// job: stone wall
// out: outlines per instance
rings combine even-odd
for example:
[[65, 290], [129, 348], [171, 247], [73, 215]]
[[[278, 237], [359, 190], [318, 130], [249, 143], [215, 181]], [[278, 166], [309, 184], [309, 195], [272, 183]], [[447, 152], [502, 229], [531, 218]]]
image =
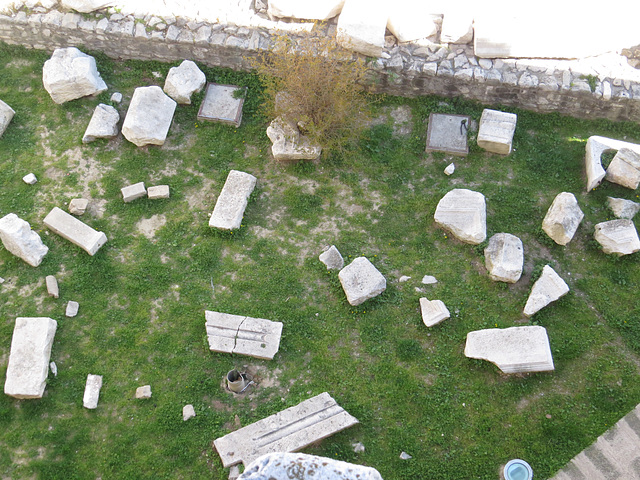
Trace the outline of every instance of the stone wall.
[[[432, 94], [448, 97], [463, 96], [486, 104], [514, 106], [539, 112], [557, 112], [583, 118], [602, 118], [640, 122], [640, 71], [629, 66], [625, 57], [611, 54], [581, 61], [518, 59], [477, 59], [470, 45], [397, 44], [394, 37], [389, 36], [381, 57], [370, 63], [376, 88], [381, 92], [409, 97]], [[312, 25], [277, 22], [264, 19], [249, 25], [195, 21], [178, 17], [137, 16], [118, 13], [78, 14], [39, 6], [33, 9], [24, 8], [0, 14], [0, 41], [51, 51], [56, 47], [78, 46], [88, 50], [98, 50], [113, 58], [171, 61], [191, 59], [210, 66], [219, 66], [247, 70], [252, 58], [269, 49], [274, 36], [287, 30], [294, 36], [296, 30], [309, 30]], [[330, 22], [323, 27], [328, 34], [335, 34], [335, 25]]]

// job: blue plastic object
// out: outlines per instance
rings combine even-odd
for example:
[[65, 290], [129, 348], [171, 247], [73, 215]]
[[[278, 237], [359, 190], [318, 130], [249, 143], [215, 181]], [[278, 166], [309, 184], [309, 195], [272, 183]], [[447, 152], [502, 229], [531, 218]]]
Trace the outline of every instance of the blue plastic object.
[[533, 473], [532, 469], [529, 464], [525, 461], [520, 459], [515, 459], [509, 461], [504, 468], [504, 474], [505, 480], [533, 480]]

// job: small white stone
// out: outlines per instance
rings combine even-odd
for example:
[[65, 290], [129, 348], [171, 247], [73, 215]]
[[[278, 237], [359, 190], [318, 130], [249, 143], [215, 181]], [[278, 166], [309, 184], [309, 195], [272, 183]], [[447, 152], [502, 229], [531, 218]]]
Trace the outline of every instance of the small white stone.
[[340, 270], [344, 267], [344, 262], [343, 258], [337, 248], [333, 245], [330, 247], [319, 256], [319, 260], [326, 265], [327, 269], [330, 270], [335, 269]]
[[136, 389], [135, 398], [138, 399], [146, 399], [151, 398], [152, 394], [150, 385], [146, 385], [144, 386], [139, 387]]
[[356, 453], [360, 453], [365, 451], [365, 446], [360, 442], [359, 442], [352, 444], [355, 454]]
[[407, 281], [411, 279], [411, 277], [409, 276], [404, 276], [404, 275], [399, 278], [399, 282], [402, 283]]
[[407, 460], [412, 458], [412, 456], [403, 451], [402, 453], [401, 451], [400, 458], [403, 460]]
[[79, 303], [74, 301], [69, 301], [67, 305], [65, 315], [68, 317], [74, 317], [77, 315], [79, 307]]
[[70, 201], [69, 206], [69, 213], [78, 216], [83, 215], [85, 212], [89, 203], [87, 199], [79, 198], [75, 198]]
[[5, 281], [5, 279], [1, 277], [0, 278], [0, 284], [4, 283]]
[[119, 92], [114, 92], [110, 98], [111, 101], [115, 103], [121, 103], [121, 102], [123, 98], [122, 94]]
[[434, 284], [438, 283], [437, 279], [433, 276], [427, 275], [425, 275], [422, 280], [421, 283], [424, 284]]
[[55, 376], [53, 377], [57, 377], [57, 372], [58, 374], [57, 367], [57, 366], [55, 362], [50, 362], [50, 364], [49, 366], [51, 373]]
[[186, 421], [196, 416], [196, 414], [193, 405], [189, 404], [188, 404], [183, 407], [183, 421]]
[[136, 199], [147, 196], [147, 192], [145, 188], [144, 182], [140, 182], [135, 184], [124, 187], [120, 190], [123, 196], [124, 203], [128, 203]]
[[440, 300], [434, 300], [430, 301], [426, 298], [420, 298], [421, 316], [422, 314], [423, 323], [428, 327], [434, 326], [446, 319], [450, 318], [450, 313], [444, 303]]
[[22, 178], [25, 183], [31, 185], [35, 184], [37, 182], [37, 178], [36, 177], [33, 173], [29, 173]]
[[444, 173], [449, 176], [453, 174], [455, 170], [455, 166], [454, 163], [451, 163], [444, 169]]
[[170, 198], [170, 189], [168, 185], [160, 185], [154, 186], [149, 187], [147, 191], [147, 195], [149, 199], [163, 199]]

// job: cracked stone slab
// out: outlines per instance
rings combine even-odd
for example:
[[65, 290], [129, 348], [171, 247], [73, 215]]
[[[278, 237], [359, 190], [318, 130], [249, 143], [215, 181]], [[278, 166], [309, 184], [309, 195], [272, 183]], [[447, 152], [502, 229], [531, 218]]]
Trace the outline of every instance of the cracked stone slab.
[[640, 203], [634, 202], [633, 201], [620, 198], [611, 197], [607, 197], [607, 202], [609, 207], [616, 217], [631, 220], [640, 210]]
[[541, 275], [534, 284], [523, 311], [525, 316], [530, 317], [549, 304], [557, 300], [569, 292], [569, 287], [559, 275], [549, 265], [545, 265]]
[[238, 229], [241, 225], [242, 220], [249, 198], [255, 187], [257, 180], [253, 175], [232, 169], [229, 173], [215, 206], [209, 221], [209, 227], [225, 230], [233, 230]]
[[602, 247], [604, 252], [608, 254], [616, 254], [620, 256], [634, 253], [640, 250], [640, 240], [633, 221], [626, 219], [618, 219], [600, 223], [595, 226], [595, 231], [594, 238]]
[[43, 222], [49, 229], [86, 251], [89, 255], [93, 256], [107, 240], [106, 235], [102, 232], [97, 231], [76, 218], [55, 206], [45, 218]]
[[454, 189], [449, 192], [438, 202], [434, 216], [436, 223], [452, 233], [457, 239], [466, 243], [475, 244], [481, 244], [486, 238], [486, 206], [485, 197], [481, 193], [465, 189]]
[[220, 456], [225, 468], [242, 463], [246, 465], [265, 454], [275, 452], [294, 452], [352, 426], [359, 423], [357, 419], [345, 411], [328, 393], [325, 392], [284, 410], [219, 438], [214, 441], [214, 445]]
[[592, 136], [588, 138], [585, 149], [585, 166], [587, 178], [587, 185], [586, 190], [590, 191], [596, 188], [602, 181], [605, 177], [606, 173], [602, 166], [601, 159], [602, 154], [606, 151], [612, 150], [616, 152], [624, 148], [631, 150], [636, 153], [640, 154], [640, 145], [632, 143], [600, 136]]
[[283, 325], [281, 322], [274, 322], [269, 320], [236, 315], [210, 311], [205, 311], [206, 329], [210, 350], [223, 353], [233, 353], [262, 359], [271, 360], [278, 351], [280, 342]]

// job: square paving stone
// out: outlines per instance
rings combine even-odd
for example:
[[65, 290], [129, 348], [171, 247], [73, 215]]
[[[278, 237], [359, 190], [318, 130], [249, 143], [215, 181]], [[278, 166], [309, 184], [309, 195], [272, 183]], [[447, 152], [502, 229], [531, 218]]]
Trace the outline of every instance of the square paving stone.
[[242, 110], [246, 91], [246, 87], [208, 83], [206, 90], [205, 97], [201, 105], [197, 116], [198, 120], [214, 121], [232, 125], [239, 128], [242, 118]]
[[448, 153], [459, 156], [465, 156], [468, 154], [467, 131], [470, 124], [470, 117], [463, 115], [453, 115], [430, 113], [428, 126], [426, 152], [439, 151]]

